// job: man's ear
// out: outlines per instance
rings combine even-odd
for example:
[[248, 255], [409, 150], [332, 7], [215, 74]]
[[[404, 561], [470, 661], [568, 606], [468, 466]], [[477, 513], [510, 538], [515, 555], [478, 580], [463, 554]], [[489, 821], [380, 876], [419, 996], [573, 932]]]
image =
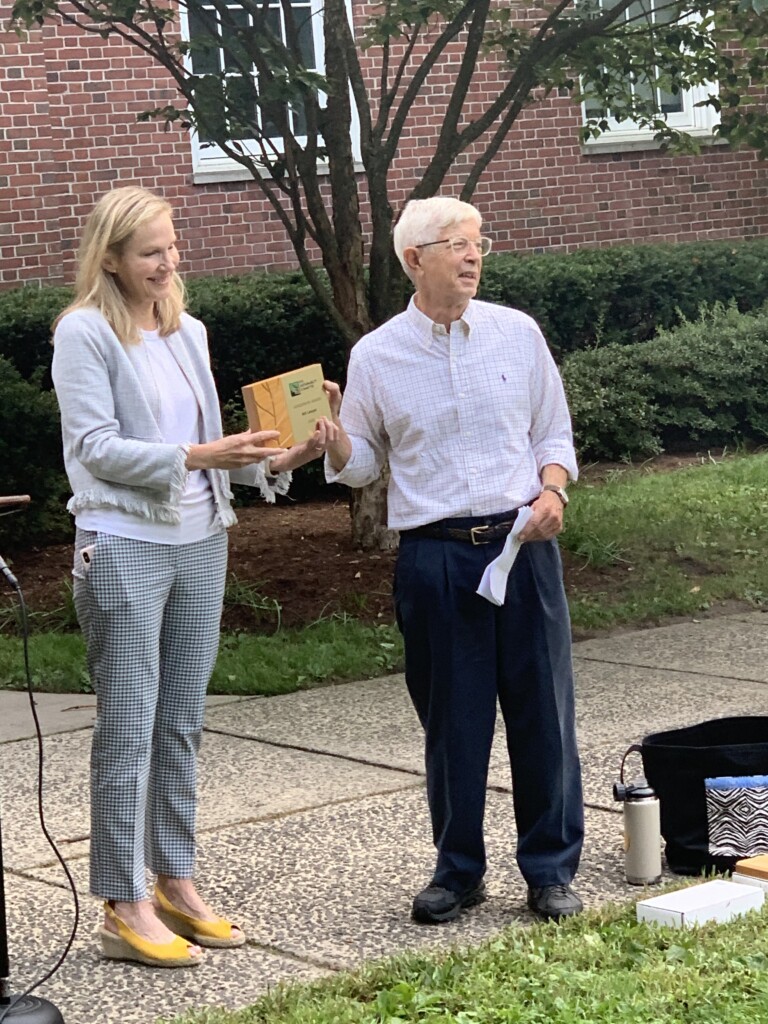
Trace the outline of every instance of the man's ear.
[[410, 270], [415, 272], [417, 270], [421, 267], [421, 254], [418, 248], [414, 247], [406, 247], [403, 252], [403, 259]]

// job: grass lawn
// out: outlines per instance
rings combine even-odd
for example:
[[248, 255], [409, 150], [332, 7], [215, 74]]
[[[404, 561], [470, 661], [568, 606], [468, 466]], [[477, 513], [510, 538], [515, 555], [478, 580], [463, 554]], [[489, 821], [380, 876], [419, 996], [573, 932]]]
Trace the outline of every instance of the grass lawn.
[[186, 1024], [531, 1024], [762, 1024], [768, 1017], [768, 961], [766, 937], [768, 913], [756, 911], [731, 922], [684, 930], [637, 924], [633, 906], [591, 912], [560, 925], [516, 926], [477, 948], [435, 956], [408, 954], [318, 983], [281, 987], [242, 1011], [207, 1011], [178, 1018]]
[[[631, 468], [615, 470], [603, 481], [574, 485], [561, 544], [569, 554], [568, 592], [573, 624], [577, 630], [597, 630], [620, 626], [642, 626], [675, 616], [696, 616], [716, 604], [730, 601], [747, 602], [755, 608], [768, 607], [768, 562], [761, 545], [768, 519], [768, 455], [762, 454], [724, 459], [660, 474]], [[402, 668], [402, 641], [392, 624], [370, 626], [347, 616], [325, 619], [298, 631], [282, 629], [273, 635], [225, 634], [211, 686], [211, 693], [256, 694], [282, 693], [333, 681], [374, 677]], [[76, 633], [40, 632], [31, 637], [30, 658], [36, 688], [53, 692], [76, 692], [88, 689], [82, 641]], [[21, 640], [0, 634], [0, 687], [23, 687]], [[71, 611], [64, 611], [63, 619], [71, 622]]]
[[636, 469], [617, 470], [599, 484], [581, 483], [572, 489], [561, 546], [572, 554], [577, 567], [569, 574], [568, 589], [573, 625], [580, 630], [653, 623], [664, 617], [701, 614], [719, 602], [745, 601], [757, 608], [768, 607], [768, 562], [761, 542], [768, 517], [768, 454], [758, 454], [698, 465], [671, 472], [646, 472]]

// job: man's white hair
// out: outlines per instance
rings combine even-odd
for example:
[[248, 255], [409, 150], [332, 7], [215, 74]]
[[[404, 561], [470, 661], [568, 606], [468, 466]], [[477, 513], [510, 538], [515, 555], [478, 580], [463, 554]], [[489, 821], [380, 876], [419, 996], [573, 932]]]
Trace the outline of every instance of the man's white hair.
[[472, 220], [480, 227], [482, 220], [479, 211], [470, 204], [454, 198], [437, 196], [431, 198], [409, 201], [405, 207], [394, 229], [393, 241], [396, 254], [407, 275], [413, 280], [412, 274], [404, 259], [404, 249], [439, 240], [465, 220]]

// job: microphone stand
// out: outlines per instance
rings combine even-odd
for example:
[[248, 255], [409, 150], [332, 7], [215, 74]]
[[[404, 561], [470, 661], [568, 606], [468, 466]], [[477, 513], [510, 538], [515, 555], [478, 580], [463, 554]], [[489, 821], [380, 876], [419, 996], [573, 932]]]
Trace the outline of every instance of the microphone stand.
[[[9, 985], [10, 968], [8, 947], [7, 924], [2, 847], [2, 820], [0, 814], [0, 1022], [13, 1021], [19, 1024], [64, 1024], [63, 1018], [59, 1010], [50, 1002], [31, 994], [23, 994], [18, 997], [13, 997], [10, 992]], [[26, 504], [31, 499], [26, 495], [0, 497], [0, 506]], [[18, 582], [3, 559], [0, 557], [0, 571], [14, 590], [18, 590]]]

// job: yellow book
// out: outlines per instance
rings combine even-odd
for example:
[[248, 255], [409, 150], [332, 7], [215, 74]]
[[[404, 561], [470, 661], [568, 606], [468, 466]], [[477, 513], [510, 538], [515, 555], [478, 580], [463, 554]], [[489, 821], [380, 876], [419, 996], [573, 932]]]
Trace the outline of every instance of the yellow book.
[[322, 387], [324, 377], [321, 364], [314, 364], [244, 386], [242, 392], [250, 430], [255, 431], [279, 430], [279, 439], [268, 442], [268, 446], [288, 448], [304, 441], [314, 433], [316, 421], [323, 416], [330, 418], [330, 408], [327, 396]]

